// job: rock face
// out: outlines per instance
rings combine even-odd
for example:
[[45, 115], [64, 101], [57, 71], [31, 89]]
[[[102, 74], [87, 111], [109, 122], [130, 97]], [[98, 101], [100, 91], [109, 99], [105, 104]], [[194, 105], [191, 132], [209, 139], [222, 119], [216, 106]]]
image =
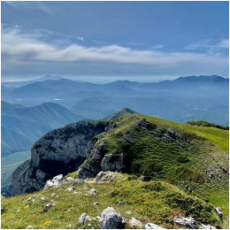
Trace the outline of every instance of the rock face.
[[17, 168], [12, 177], [12, 182], [9, 188], [9, 195], [12, 196], [32, 192], [43, 189], [46, 182], [48, 180], [59, 174], [65, 175], [70, 172], [76, 171], [86, 158], [87, 154], [87, 145], [92, 138], [105, 130], [106, 123], [101, 123], [99, 122], [95, 124], [87, 121], [80, 121], [82, 122], [73, 123], [68, 125], [63, 128], [54, 130], [45, 135], [35, 143], [31, 151], [31, 160], [25, 162]]

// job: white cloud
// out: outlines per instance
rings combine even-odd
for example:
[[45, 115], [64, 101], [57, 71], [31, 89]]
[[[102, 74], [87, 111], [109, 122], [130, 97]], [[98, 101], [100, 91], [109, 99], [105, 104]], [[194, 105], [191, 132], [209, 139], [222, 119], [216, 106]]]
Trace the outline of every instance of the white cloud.
[[10, 6], [15, 8], [19, 8], [29, 10], [39, 10], [49, 14], [53, 14], [54, 12], [57, 8], [53, 6], [49, 5], [48, 5], [43, 1], [2, 1], [4, 2]]
[[[115, 45], [117, 44], [98, 47], [91, 46], [91, 47], [75, 44], [63, 47], [59, 47], [53, 43], [52, 44], [40, 41], [41, 35], [36, 34], [25, 34], [20, 28], [8, 29], [2, 29], [2, 64], [3, 72], [9, 70], [13, 71], [14, 66], [23, 66], [23, 70], [27, 66], [36, 65], [40, 65], [41, 63], [52, 64], [56, 63], [56, 67], [60, 63], [63, 67], [68, 65], [75, 66], [82, 62], [90, 64], [91, 63], [100, 63], [103, 73], [103, 63], [114, 63], [114, 66], [121, 65], [117, 68], [126, 68], [130, 69], [130, 73], [139, 66], [139, 71], [143, 70], [143, 71], [147, 70], [151, 73], [157, 70], [160, 74], [168, 73], [177, 71], [178, 75], [190, 74], [194, 73], [194, 68], [199, 74], [214, 73], [218, 74], [228, 63], [228, 56], [219, 54], [217, 55], [210, 53], [175, 52], [166, 52], [151, 50], [141, 50]], [[104, 64], [104, 69], [108, 68], [108, 64]]]
[[159, 45], [152, 46], [153, 49], [160, 49], [164, 48], [164, 45], [159, 44]]
[[217, 47], [223, 48], [227, 48], [228, 50], [229, 46], [229, 39], [223, 39], [220, 43], [216, 44], [219, 46]]

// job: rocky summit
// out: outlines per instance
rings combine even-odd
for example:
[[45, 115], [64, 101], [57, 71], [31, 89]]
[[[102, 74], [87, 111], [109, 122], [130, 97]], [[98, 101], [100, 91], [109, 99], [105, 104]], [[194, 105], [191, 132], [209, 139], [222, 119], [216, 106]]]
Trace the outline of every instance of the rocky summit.
[[[9, 219], [13, 205], [18, 207], [19, 212], [14, 214], [19, 221], [22, 210], [29, 210], [35, 213], [45, 212], [51, 220], [40, 225], [41, 214], [35, 217], [36, 222], [24, 224], [19, 222], [20, 227], [32, 226], [38, 228], [44, 227], [61, 228], [106, 228], [144, 228], [148, 229], [161, 228], [222, 228], [228, 225], [227, 219], [228, 213], [228, 180], [229, 172], [228, 161], [228, 130], [212, 127], [204, 127], [191, 124], [180, 124], [163, 120], [153, 117], [133, 113], [127, 114], [122, 114], [111, 119], [101, 120], [97, 122], [85, 121], [70, 124], [60, 129], [53, 130], [42, 137], [35, 143], [31, 151], [31, 160], [25, 162], [15, 170], [9, 192], [10, 196], [25, 194], [21, 196], [3, 199], [3, 213], [2, 218]], [[78, 213], [79, 221], [71, 221], [71, 226], [65, 226], [73, 213]], [[29, 193], [39, 191], [33, 199]], [[29, 199], [28, 204], [22, 204], [22, 199]], [[40, 202], [47, 202], [46, 206]], [[6, 228], [13, 227], [7, 224]], [[59, 213], [61, 218], [59, 223]]]

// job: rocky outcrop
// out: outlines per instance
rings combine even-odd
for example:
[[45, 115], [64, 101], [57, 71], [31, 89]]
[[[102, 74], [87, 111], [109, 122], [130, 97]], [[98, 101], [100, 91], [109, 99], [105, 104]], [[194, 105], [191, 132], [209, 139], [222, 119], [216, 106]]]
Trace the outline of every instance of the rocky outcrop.
[[108, 207], [102, 212], [101, 219], [101, 229], [123, 229], [124, 227], [123, 219], [122, 218], [119, 213], [116, 212], [114, 208], [110, 207]]
[[54, 130], [46, 134], [35, 143], [31, 151], [31, 160], [26, 162], [19, 166], [13, 174], [11, 186], [9, 188], [9, 196], [32, 192], [43, 189], [46, 182], [48, 180], [59, 174], [67, 175], [66, 174], [77, 170], [87, 157], [87, 145], [91, 139], [104, 131], [107, 124], [102, 122], [94, 123], [84, 121], [73, 123], [68, 125], [63, 128]]
[[[128, 156], [128, 148], [126, 153], [125, 148], [120, 152], [114, 151], [108, 152], [106, 148], [106, 138], [112, 133], [116, 132], [115, 130], [119, 129], [121, 122], [115, 121], [108, 126], [104, 134], [94, 138], [90, 141], [87, 154], [87, 159], [81, 166], [78, 175], [81, 178], [85, 178], [94, 177], [101, 171], [112, 171], [125, 172], [130, 173], [127, 167], [130, 163], [132, 157]], [[137, 120], [136, 124], [131, 128], [138, 130], [141, 132], [146, 131], [152, 134], [153, 138], [168, 145], [174, 145], [183, 150], [189, 152], [192, 147], [192, 142], [174, 131], [167, 129], [163, 129], [159, 128], [154, 124], [148, 121], [137, 116], [133, 115], [133, 119]], [[132, 136], [133, 135], [123, 134], [122, 138], [128, 147], [134, 144], [135, 140]]]

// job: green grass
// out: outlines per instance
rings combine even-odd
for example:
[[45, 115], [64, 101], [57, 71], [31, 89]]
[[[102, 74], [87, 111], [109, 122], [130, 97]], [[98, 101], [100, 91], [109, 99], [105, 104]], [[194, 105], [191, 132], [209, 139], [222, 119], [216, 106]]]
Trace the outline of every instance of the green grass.
[[[100, 135], [99, 142], [101, 141], [104, 145], [103, 151], [107, 154], [117, 155], [121, 153], [126, 153], [126, 159], [124, 172], [141, 176], [145, 176], [149, 179], [154, 180], [163, 180], [175, 185], [186, 192], [196, 196], [204, 200], [208, 200], [210, 204], [216, 207], [220, 207], [224, 210], [225, 221], [227, 220], [229, 212], [228, 206], [229, 198], [228, 175], [221, 170], [218, 164], [221, 163], [224, 167], [228, 168], [228, 137], [229, 131], [211, 127], [200, 127], [187, 124], [180, 124], [163, 120], [158, 118], [141, 115], [133, 115], [120, 118], [115, 121], [116, 127], [112, 131]], [[178, 142], [166, 143], [160, 140], [163, 136], [167, 135], [167, 130], [172, 130], [187, 140], [185, 141], [181, 140]], [[223, 179], [212, 179], [206, 175], [206, 170], [214, 171], [218, 175]], [[138, 123], [144, 123], [144, 125], [138, 125]], [[89, 161], [93, 161], [93, 155]]]
[[[2, 200], [2, 228], [24, 228], [30, 224], [35, 228], [83, 228], [77, 222], [80, 215], [85, 212], [94, 217], [100, 214], [107, 206], [112, 206], [127, 219], [132, 217], [126, 215], [126, 211], [133, 211], [132, 215], [145, 223], [150, 222], [161, 225], [167, 228], [175, 228], [172, 221], [173, 214], [178, 212], [182, 215], [193, 216], [197, 221], [211, 223], [219, 227], [228, 228], [229, 200], [228, 175], [221, 170], [219, 163], [228, 168], [229, 131], [211, 127], [194, 126], [189, 124], [179, 124], [148, 116], [135, 114], [121, 117], [112, 122], [110, 131], [97, 136], [98, 144], [104, 144], [103, 150], [104, 154], [110, 154], [114, 155], [126, 153], [124, 175], [117, 174], [117, 180], [110, 184], [82, 184], [74, 190], [82, 193], [75, 194], [66, 192], [65, 187], [34, 193], [34, 202], [29, 202], [22, 201], [32, 195], [24, 195]], [[41, 210], [45, 204], [37, 200], [38, 195], [47, 197], [47, 202], [53, 200], [58, 204], [46, 213]], [[214, 213], [214, 207], [222, 207], [224, 214], [224, 220], [221, 224]], [[95, 196], [88, 196], [86, 190], [92, 187], [96, 188], [99, 193]], [[168, 130], [174, 131], [180, 137], [175, 140], [169, 138]], [[151, 181], [142, 182], [136, 178], [143, 175]], [[215, 178], [211, 180], [206, 171], [210, 171], [214, 173]], [[90, 165], [94, 160], [92, 155], [87, 161]], [[72, 172], [71, 176], [76, 177], [78, 172]], [[99, 227], [98, 222], [93, 223], [95, 228]], [[93, 202], [100, 202], [96, 207]], [[52, 198], [51, 193], [57, 194]], [[221, 176], [220, 180], [217, 176]]]
[[[179, 213], [183, 216], [192, 216], [199, 222], [208, 222], [220, 227], [221, 223], [216, 215], [212, 206], [197, 198], [189, 195], [181, 191], [176, 187], [162, 181], [147, 182], [143, 182], [129, 175], [116, 173], [116, 180], [108, 184], [95, 184], [83, 183], [73, 189], [79, 193], [77, 194], [66, 192], [65, 189], [70, 185], [62, 185], [61, 187], [25, 195], [14, 197], [8, 199], [2, 198], [2, 228], [26, 228], [29, 224], [36, 228], [51, 228], [55, 229], [64, 228], [81, 228], [85, 227], [78, 223], [78, 219], [83, 212], [85, 212], [92, 217], [100, 216], [103, 210], [109, 206], [111, 206], [124, 217], [127, 221], [133, 217], [139, 219], [145, 223], [151, 222], [169, 228], [175, 228], [173, 221], [174, 213]], [[43, 212], [44, 205], [52, 201], [56, 202], [56, 205], [47, 212]], [[95, 196], [88, 193], [90, 188], [94, 188], [98, 191]], [[100, 228], [98, 221], [91, 221], [94, 228]], [[38, 197], [45, 196], [47, 201], [40, 201]], [[132, 215], [128, 215], [125, 211], [132, 211]], [[25, 200], [32, 196], [30, 201]], [[93, 204], [98, 201], [98, 205]]]
[[224, 130], [212, 127], [192, 126], [194, 125], [186, 124], [182, 124], [164, 120], [154, 117], [147, 116], [143, 115], [141, 115], [142, 117], [147, 119], [148, 120], [157, 124], [164, 124], [165, 126], [169, 126], [175, 129], [185, 130], [186, 132], [190, 132], [195, 134], [201, 137], [203, 137], [207, 139], [213, 143], [215, 145], [227, 153], [229, 152], [229, 130]]

